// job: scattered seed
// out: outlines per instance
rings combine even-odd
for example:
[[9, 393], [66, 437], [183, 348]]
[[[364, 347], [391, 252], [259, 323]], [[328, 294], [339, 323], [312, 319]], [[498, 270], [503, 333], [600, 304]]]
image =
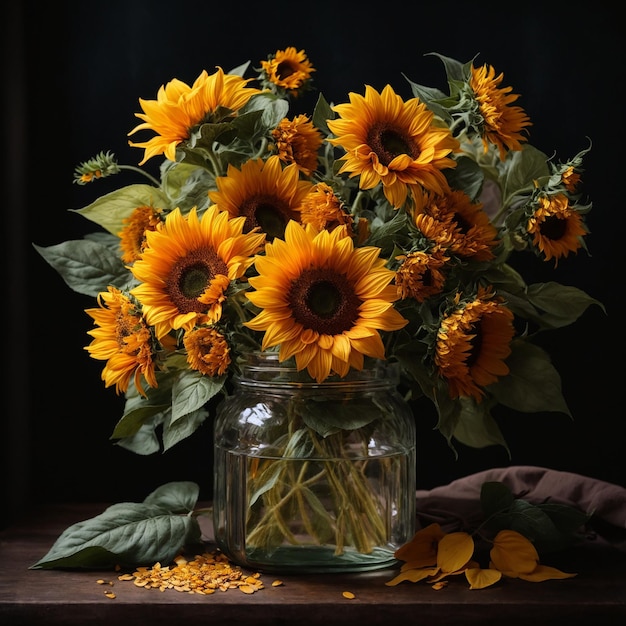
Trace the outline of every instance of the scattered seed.
[[98, 579], [96, 582], [96, 583], [101, 585], [104, 584], [105, 584], [105, 580], [101, 579]]
[[274, 580], [272, 583], [272, 587], [282, 586], [284, 584], [283, 581], [279, 580]]
[[116, 598], [116, 594], [110, 591], [108, 591], [104, 593], [105, 596], [110, 599], [114, 599]]
[[343, 597], [347, 599], [353, 599], [356, 597], [354, 593], [348, 591], [344, 591], [342, 594]]
[[217, 551], [194, 556], [190, 561], [182, 556], [177, 556], [172, 567], [164, 566], [158, 563], [151, 567], [139, 567], [131, 574], [125, 574], [118, 576], [118, 581], [133, 581], [134, 585], [148, 589], [154, 588], [163, 591], [170, 589], [181, 592], [201, 594], [205, 595], [212, 594], [217, 590], [224, 591], [231, 589], [238, 589], [245, 594], [251, 594], [264, 588], [259, 573], [249, 574], [244, 572], [237, 566], [231, 564], [225, 556]]

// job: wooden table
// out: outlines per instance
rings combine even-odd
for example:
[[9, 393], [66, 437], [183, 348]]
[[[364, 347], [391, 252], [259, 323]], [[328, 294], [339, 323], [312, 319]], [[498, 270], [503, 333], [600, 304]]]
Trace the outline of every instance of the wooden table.
[[[436, 591], [424, 583], [403, 583], [391, 588], [384, 584], [398, 572], [394, 569], [354, 575], [286, 575], [280, 577], [285, 585], [272, 587], [275, 574], [261, 575], [266, 587], [249, 596], [235, 589], [203, 596], [170, 590], [142, 589], [129, 582], [118, 581], [115, 572], [36, 570], [27, 569], [45, 554], [62, 531], [70, 525], [101, 513], [107, 505], [87, 504], [64, 504], [45, 508], [18, 526], [0, 532], [0, 625], [5, 626], [38, 625], [88, 626], [95, 624], [142, 626], [238, 625], [303, 626], [322, 624], [420, 625], [424, 624], [534, 626], [541, 624], [600, 626], [626, 623], [626, 555], [599, 538], [542, 560], [545, 564], [578, 574], [575, 578], [537, 583], [507, 579], [485, 590], [470, 590], [464, 576], [455, 576], [444, 590]], [[342, 597], [342, 591], [351, 591], [356, 597], [351, 600]], [[97, 584], [99, 578], [114, 582], [113, 586]], [[107, 598], [104, 593], [112, 589], [117, 596], [113, 599]]]

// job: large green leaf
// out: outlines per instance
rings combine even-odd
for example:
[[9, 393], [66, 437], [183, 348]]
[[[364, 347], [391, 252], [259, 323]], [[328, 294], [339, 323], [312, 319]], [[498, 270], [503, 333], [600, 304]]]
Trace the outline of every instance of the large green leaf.
[[536, 148], [526, 143], [522, 150], [509, 152], [505, 165], [505, 172], [503, 178], [503, 197], [510, 203], [515, 196], [521, 191], [527, 192], [534, 189], [534, 183], [538, 178], [549, 176], [549, 169], [547, 163], [547, 156]]
[[306, 425], [325, 437], [340, 430], [354, 430], [362, 427], [381, 417], [384, 413], [380, 410], [373, 410], [372, 400], [354, 397], [347, 402], [339, 402], [335, 399], [329, 399], [321, 396], [317, 398], [308, 398], [304, 401], [297, 403], [297, 410]]
[[163, 434], [162, 438], [164, 451], [169, 449], [195, 432], [206, 419], [209, 411], [205, 408], [199, 408], [176, 419], [164, 422]]
[[512, 354], [505, 360], [510, 370], [509, 375], [499, 378], [498, 382], [488, 387], [489, 393], [501, 404], [522, 412], [528, 413], [545, 411], [550, 412], [559, 412], [571, 416], [569, 409], [562, 393], [560, 375], [552, 364], [549, 355], [541, 348], [522, 339], [511, 342]]
[[225, 381], [225, 376], [213, 378], [204, 375], [194, 370], [182, 370], [180, 375], [176, 380], [172, 388], [172, 421], [175, 421], [188, 414], [201, 408], [212, 398], [223, 389]]
[[543, 327], [558, 328], [571, 324], [579, 318], [589, 306], [596, 305], [605, 310], [603, 304], [578, 288], [554, 282], [531, 284], [528, 288], [528, 299], [535, 306], [544, 311], [540, 319]]
[[467, 446], [475, 448], [483, 448], [492, 445], [499, 445], [509, 450], [501, 430], [490, 412], [489, 405], [486, 401], [480, 403], [476, 403], [468, 399], [461, 398], [457, 401], [461, 404], [461, 409], [458, 420], [452, 433], [455, 439]]
[[[96, 517], [72, 525], [63, 532], [46, 555], [31, 567], [36, 569], [67, 568], [110, 568], [116, 565], [132, 567], [160, 562], [164, 564], [170, 563], [186, 544], [199, 542], [201, 534], [197, 519], [189, 515], [175, 514], [163, 506], [141, 503], [127, 503], [114, 504]], [[166, 498], [154, 497], [162, 503], [166, 502]]]
[[144, 499], [143, 503], [147, 505], [159, 506], [173, 513], [179, 513], [183, 512], [188, 513], [193, 511], [198, 499], [199, 493], [199, 487], [196, 483], [189, 481], [181, 481], [167, 483], [158, 487]]
[[165, 413], [160, 413], [141, 425], [139, 429], [133, 435], [124, 437], [116, 441], [116, 445], [139, 455], [147, 456], [153, 454], [155, 454], [161, 450], [161, 443], [155, 429], [164, 421]]
[[109, 246], [89, 239], [71, 240], [59, 244], [43, 247], [32, 244], [38, 253], [57, 271], [69, 287], [75, 291], [82, 294], [95, 297], [101, 292], [105, 291], [109, 285], [124, 288], [128, 283], [130, 276], [121, 259]]
[[144, 184], [135, 184], [116, 190], [101, 197], [86, 207], [74, 211], [99, 225], [117, 237], [124, 226], [123, 220], [131, 215], [136, 208], [143, 206], [152, 206], [164, 209], [170, 208], [168, 198], [159, 188]]

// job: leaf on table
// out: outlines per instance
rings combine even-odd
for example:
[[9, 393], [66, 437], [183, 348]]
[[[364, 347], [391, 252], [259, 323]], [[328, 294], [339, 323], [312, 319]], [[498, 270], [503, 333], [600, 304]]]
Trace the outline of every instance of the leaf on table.
[[[110, 506], [101, 514], [68, 527], [58, 538], [45, 556], [33, 565], [31, 569], [76, 568], [109, 568], [116, 565], [131, 567], [159, 562], [168, 563], [188, 544], [200, 542], [201, 532], [197, 519], [190, 515], [197, 496], [197, 487], [192, 483], [170, 483], [159, 488], [148, 497], [144, 503], [120, 503]], [[177, 514], [182, 508], [188, 514]]]

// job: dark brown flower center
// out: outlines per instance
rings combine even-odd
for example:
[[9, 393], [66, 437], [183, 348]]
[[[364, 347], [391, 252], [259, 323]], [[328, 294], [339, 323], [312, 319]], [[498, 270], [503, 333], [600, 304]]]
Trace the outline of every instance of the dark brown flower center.
[[290, 76], [296, 72], [296, 68], [291, 62], [283, 61], [277, 65], [276, 72], [277, 76], [282, 80]]
[[201, 312], [206, 310], [206, 305], [198, 301], [198, 297], [203, 293], [217, 274], [228, 275], [228, 267], [212, 248], [201, 248], [190, 252], [185, 257], [179, 258], [172, 268], [167, 280], [166, 290], [173, 303], [180, 313]]
[[283, 239], [287, 222], [291, 219], [299, 221], [297, 213], [291, 209], [286, 201], [275, 196], [265, 195], [258, 195], [244, 200], [239, 207], [239, 213], [246, 218], [244, 225], [244, 232], [249, 232], [258, 226], [266, 235], [267, 241], [271, 241], [277, 237]]
[[414, 160], [419, 156], [420, 152], [418, 146], [413, 142], [412, 138], [383, 122], [379, 122], [372, 125], [367, 135], [367, 143], [376, 154], [380, 162], [386, 166], [397, 156], [403, 154], [407, 154]]
[[466, 365], [470, 368], [476, 363], [482, 351], [483, 337], [482, 326], [480, 320], [472, 325], [471, 329], [467, 333], [474, 336], [470, 339], [471, 349], [466, 358]]
[[554, 216], [548, 216], [540, 226], [540, 231], [542, 236], [555, 241], [560, 240], [565, 234], [567, 225], [567, 221]]
[[318, 269], [306, 270], [293, 282], [288, 295], [288, 300], [292, 310], [294, 320], [302, 325], [306, 329], [313, 330], [321, 334], [337, 335], [353, 327], [359, 316], [358, 308], [362, 301], [355, 294], [353, 284], [343, 275], [331, 270]]

